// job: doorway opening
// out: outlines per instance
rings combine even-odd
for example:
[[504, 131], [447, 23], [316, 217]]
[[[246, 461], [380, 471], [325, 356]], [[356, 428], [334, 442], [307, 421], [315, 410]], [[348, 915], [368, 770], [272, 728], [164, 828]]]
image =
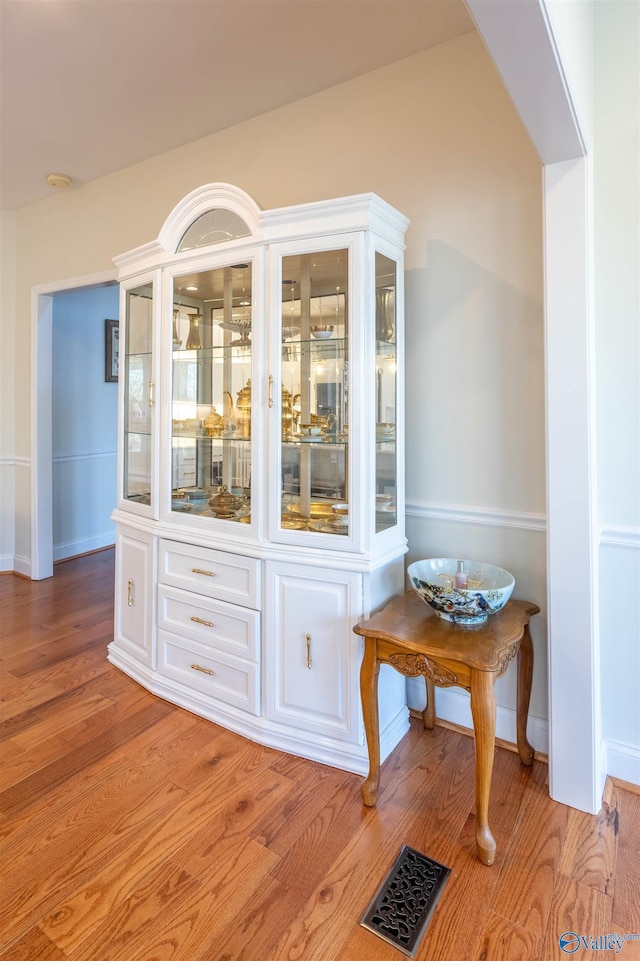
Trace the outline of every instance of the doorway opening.
[[[115, 457], [115, 448], [95, 446], [96, 437], [82, 439], [82, 427], [72, 423], [70, 429], [54, 423], [55, 410], [73, 393], [61, 388], [61, 378], [70, 383], [79, 364], [88, 366], [81, 375], [95, 378], [104, 365], [99, 336], [87, 337], [78, 319], [66, 324], [67, 332], [59, 344], [56, 330], [56, 355], [66, 346], [70, 352], [69, 365], [54, 364], [54, 323], [57, 296], [66, 298], [66, 303], [90, 312], [92, 293], [96, 297], [95, 310], [101, 312], [115, 300], [104, 299], [106, 288], [117, 288], [114, 272], [100, 274], [32, 289], [32, 416], [31, 423], [32, 477], [31, 488], [31, 578], [38, 581], [54, 574], [54, 560], [99, 546], [100, 538], [76, 538], [77, 544], [67, 531], [73, 530], [74, 490], [61, 495], [58, 482], [72, 475], [76, 493], [81, 487], [83, 471], [90, 478], [98, 460]], [[117, 410], [116, 385], [105, 384], [103, 375], [93, 386], [87, 379], [95, 404], [102, 386], [112, 389], [114, 418]], [[84, 491], [75, 506], [85, 512], [91, 511], [91, 492]], [[74, 325], [81, 343], [72, 343]], [[66, 538], [66, 542], [54, 544], [54, 530], [58, 540]], [[115, 507], [115, 484], [112, 503]], [[65, 515], [60, 517], [61, 505]], [[54, 467], [54, 442], [56, 454]], [[92, 322], [88, 315], [87, 324]]]

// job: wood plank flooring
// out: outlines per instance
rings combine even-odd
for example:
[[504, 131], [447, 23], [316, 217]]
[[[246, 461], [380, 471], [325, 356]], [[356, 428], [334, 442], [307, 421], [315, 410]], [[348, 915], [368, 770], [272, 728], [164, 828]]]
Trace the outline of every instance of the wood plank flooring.
[[[362, 807], [357, 776], [263, 748], [154, 697], [106, 662], [113, 621], [113, 550], [57, 564], [53, 578], [36, 584], [12, 575], [0, 577], [0, 736], [2, 743], [0, 798], [0, 960], [18, 961], [399, 961], [401, 953], [358, 925], [359, 919], [404, 842], [453, 869], [416, 956], [421, 961], [553, 961], [564, 957], [558, 938], [569, 930], [586, 939], [640, 933], [640, 795], [610, 783], [601, 813], [594, 818], [553, 802], [548, 797], [546, 764], [521, 767], [517, 754], [497, 749], [489, 818], [499, 848], [494, 866], [487, 869], [475, 857], [473, 741], [467, 736], [441, 727], [425, 732], [418, 720], [383, 768], [378, 807]], [[640, 960], [640, 939], [624, 941], [619, 951], [582, 943], [575, 958]]]

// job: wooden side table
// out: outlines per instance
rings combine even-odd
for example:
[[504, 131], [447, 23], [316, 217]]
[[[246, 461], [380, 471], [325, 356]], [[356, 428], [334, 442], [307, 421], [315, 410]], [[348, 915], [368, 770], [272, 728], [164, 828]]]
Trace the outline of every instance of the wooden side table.
[[378, 676], [381, 663], [388, 663], [405, 676], [425, 676], [429, 701], [423, 716], [425, 727], [432, 727], [435, 720], [434, 687], [459, 686], [470, 692], [476, 755], [476, 840], [478, 856], [484, 864], [492, 865], [497, 845], [488, 825], [488, 811], [495, 743], [495, 682], [506, 670], [511, 660], [518, 654], [517, 723], [517, 746], [522, 763], [530, 766], [535, 752], [525, 736], [533, 670], [533, 651], [528, 620], [540, 610], [534, 603], [513, 599], [499, 612], [489, 616], [484, 624], [464, 626], [440, 619], [412, 590], [403, 596], [395, 598], [382, 610], [354, 628], [355, 633], [364, 637], [364, 654], [360, 678], [361, 693], [369, 759], [369, 773], [361, 787], [364, 805], [375, 806], [379, 789], [380, 765], [378, 705]]

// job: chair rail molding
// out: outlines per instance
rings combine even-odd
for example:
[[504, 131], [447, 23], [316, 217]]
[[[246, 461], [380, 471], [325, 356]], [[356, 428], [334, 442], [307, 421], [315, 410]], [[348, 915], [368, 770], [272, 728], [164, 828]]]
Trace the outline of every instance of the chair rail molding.
[[117, 456], [117, 451], [114, 447], [113, 449], [95, 450], [97, 451], [61, 452], [53, 455], [53, 462], [56, 463], [108, 458]]
[[602, 526], [600, 532], [600, 545], [610, 547], [640, 550], [640, 528], [628, 526]]
[[432, 504], [420, 502], [408, 502], [406, 506], [406, 515], [438, 521], [506, 528], [538, 533], [546, 533], [546, 515], [535, 513], [495, 509], [490, 507]]

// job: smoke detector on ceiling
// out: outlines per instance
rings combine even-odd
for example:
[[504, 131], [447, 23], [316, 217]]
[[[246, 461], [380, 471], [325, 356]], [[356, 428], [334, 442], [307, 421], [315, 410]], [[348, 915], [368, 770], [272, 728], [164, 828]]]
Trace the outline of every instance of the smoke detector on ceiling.
[[70, 186], [71, 182], [71, 178], [66, 175], [58, 173], [52, 173], [47, 176], [47, 180], [50, 185], [57, 188], [66, 188]]

